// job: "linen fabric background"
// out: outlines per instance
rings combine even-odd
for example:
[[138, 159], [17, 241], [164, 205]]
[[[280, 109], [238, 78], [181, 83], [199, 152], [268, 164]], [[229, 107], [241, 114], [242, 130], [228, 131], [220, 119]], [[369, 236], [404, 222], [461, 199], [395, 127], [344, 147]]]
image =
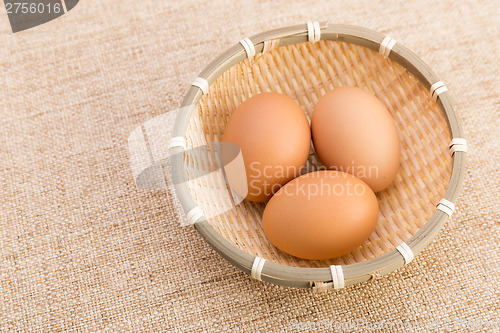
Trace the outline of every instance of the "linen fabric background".
[[[455, 320], [483, 320], [482, 330], [491, 330], [500, 319], [499, 126], [500, 4], [495, 1], [241, 1], [226, 0], [203, 1], [105, 1], [85, 0], [60, 18], [27, 31], [12, 34], [5, 11], [0, 9], [0, 289], [0, 332], [117, 331], [188, 332], [193, 331], [258, 331], [273, 332], [294, 331], [295, 323], [355, 321], [437, 323], [440, 332]], [[303, 23], [309, 20], [359, 25], [388, 34], [421, 56], [448, 86], [458, 107], [469, 145], [467, 175], [455, 213], [428, 248], [409, 265], [381, 279], [321, 295], [253, 280], [217, 255], [192, 227], [179, 228], [169, 197], [163, 192], [136, 189], [129, 167], [127, 137], [136, 126], [179, 105], [192, 80], [209, 61], [242, 38], [274, 28]], [[412, 331], [429, 331], [424, 325]], [[350, 330], [366, 331], [366, 325]]]

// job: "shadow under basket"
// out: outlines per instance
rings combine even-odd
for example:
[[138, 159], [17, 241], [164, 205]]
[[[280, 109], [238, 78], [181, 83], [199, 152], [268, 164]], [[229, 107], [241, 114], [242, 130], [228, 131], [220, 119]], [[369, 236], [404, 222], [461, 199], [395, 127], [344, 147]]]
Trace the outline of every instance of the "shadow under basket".
[[[188, 149], [221, 141], [225, 125], [237, 106], [250, 97], [262, 92], [276, 92], [288, 95], [298, 103], [309, 119], [319, 98], [334, 88], [344, 86], [357, 86], [374, 94], [385, 104], [396, 122], [401, 142], [401, 166], [398, 174], [389, 188], [377, 194], [380, 211], [376, 229], [364, 244], [347, 255], [335, 259], [317, 261], [300, 259], [287, 254], [274, 247], [264, 235], [261, 220], [265, 204], [245, 200], [225, 213], [209, 218], [199, 215], [195, 216], [194, 227], [220, 255], [237, 267], [257, 279], [285, 286], [308, 288], [318, 291], [338, 288], [383, 276], [408, 263], [425, 248], [452, 213], [464, 178], [466, 145], [459, 119], [447, 88], [420, 58], [392, 38], [364, 28], [315, 22], [269, 31], [243, 40], [219, 56], [202, 71], [185, 96], [182, 112], [177, 116], [173, 136], [183, 138]], [[189, 183], [177, 181], [176, 191], [185, 212], [192, 220], [194, 211], [200, 207], [205, 211], [218, 205], [216, 190], [210, 182], [195, 179]], [[203, 162], [185, 158], [172, 161], [173, 177], [189, 180], [189, 169], [198, 167]], [[182, 152], [182, 145], [172, 145], [171, 153]], [[308, 167], [315, 168], [314, 154], [310, 155]]]

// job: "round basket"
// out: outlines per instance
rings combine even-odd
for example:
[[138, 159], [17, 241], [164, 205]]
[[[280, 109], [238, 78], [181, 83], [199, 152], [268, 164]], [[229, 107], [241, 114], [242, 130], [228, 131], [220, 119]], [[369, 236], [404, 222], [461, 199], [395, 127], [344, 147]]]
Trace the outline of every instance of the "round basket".
[[[316, 261], [299, 259], [278, 250], [264, 236], [261, 219], [265, 204], [245, 200], [225, 213], [206, 219], [200, 212], [200, 206], [205, 210], [218, 205], [215, 186], [206, 180], [189, 182], [189, 168], [199, 168], [202, 162], [192, 158], [176, 158], [172, 160], [172, 175], [176, 182], [176, 192], [183, 209], [194, 224], [195, 228], [217, 252], [235, 266], [257, 279], [285, 286], [321, 290], [336, 289], [385, 275], [408, 263], [425, 248], [452, 213], [464, 178], [466, 145], [459, 119], [447, 88], [420, 58], [392, 38], [364, 28], [346, 25], [330, 25], [326, 22], [309, 23], [265, 32], [243, 40], [226, 51], [207, 66], [193, 83], [186, 95], [174, 126], [173, 135], [177, 140], [182, 137], [189, 148], [220, 141], [230, 115], [240, 103], [257, 93], [271, 91], [286, 94], [297, 102], [309, 118], [319, 98], [331, 89], [342, 86], [357, 86], [371, 92], [386, 104], [397, 124], [401, 142], [401, 165], [399, 173], [391, 186], [377, 195], [380, 211], [378, 223], [374, 232], [362, 246], [347, 255], [329, 260]], [[183, 143], [171, 147], [171, 154], [182, 152]], [[313, 152], [307, 165], [315, 165]]]

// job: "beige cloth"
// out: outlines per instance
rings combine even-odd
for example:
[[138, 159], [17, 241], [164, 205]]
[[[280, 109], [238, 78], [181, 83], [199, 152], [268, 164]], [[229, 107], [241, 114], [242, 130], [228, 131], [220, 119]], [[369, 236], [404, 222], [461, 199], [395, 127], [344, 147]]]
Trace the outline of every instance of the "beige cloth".
[[[413, 321], [425, 326], [439, 320], [441, 325], [458, 320], [484, 320], [481, 332], [500, 324], [500, 283], [499, 116], [500, 7], [496, 1], [254, 1], [106, 1], [84, 0], [69, 13], [49, 23], [18, 34], [12, 34], [4, 10], [0, 10], [0, 188], [0, 332], [73, 331], [288, 331], [331, 320], [330, 325], [353, 322], [393, 323]], [[136, 189], [129, 167], [127, 137], [137, 125], [178, 106], [192, 79], [211, 59], [246, 36], [274, 28], [301, 23], [309, 19], [360, 25], [384, 32], [416, 52], [443, 78], [455, 98], [469, 144], [468, 165], [464, 188], [455, 213], [432, 244], [408, 266], [381, 279], [315, 297], [310, 291], [281, 287], [254, 280], [219, 257], [192, 228], [178, 228], [168, 197], [162, 192]], [[428, 331], [423, 326], [414, 331]]]

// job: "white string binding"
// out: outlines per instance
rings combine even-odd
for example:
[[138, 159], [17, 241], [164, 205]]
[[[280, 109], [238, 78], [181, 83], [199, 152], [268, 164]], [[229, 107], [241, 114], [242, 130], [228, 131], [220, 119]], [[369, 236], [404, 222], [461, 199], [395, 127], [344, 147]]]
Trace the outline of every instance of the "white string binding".
[[462, 138], [453, 138], [450, 143], [449, 146], [450, 154], [452, 155], [456, 152], [467, 152], [467, 144], [466, 139]]
[[195, 224], [198, 219], [204, 216], [203, 212], [199, 206], [196, 206], [190, 210], [186, 215], [187, 218], [191, 224]]
[[442, 81], [438, 81], [431, 85], [429, 91], [431, 95], [431, 98], [435, 101], [437, 101], [437, 98], [440, 94], [445, 92], [449, 90], [448, 89]]
[[191, 84], [193, 86], [195, 86], [199, 88], [202, 92], [204, 94], [208, 93], [209, 88], [209, 84], [207, 80], [203, 78], [199, 77], [196, 77]]
[[414, 258], [414, 254], [410, 247], [404, 242], [397, 247], [396, 248], [401, 254], [403, 257], [406, 265], [410, 263]]
[[169, 143], [169, 149], [176, 147], [180, 147], [184, 149], [186, 149], [186, 141], [184, 137], [178, 136], [176, 137], [172, 137]]
[[251, 272], [251, 277], [260, 281], [262, 281], [261, 276], [262, 271], [266, 260], [260, 257], [255, 257], [255, 258], [252, 265]]
[[314, 40], [314, 30], [311, 21], [307, 21], [308, 40], [309, 42], [313, 42]]
[[454, 203], [448, 200], [443, 198], [438, 204], [437, 207], [438, 210], [440, 210], [446, 214], [447, 214], [450, 218], [456, 207]]
[[321, 37], [321, 32], [319, 22], [315, 21], [314, 22], [310, 21], [307, 22], [308, 37], [308, 41], [314, 43], [319, 41]]
[[251, 59], [255, 56], [256, 52], [255, 47], [251, 40], [249, 38], [245, 38], [241, 40], [240, 39], [240, 43], [244, 48], [248, 58]]
[[385, 58], [389, 57], [389, 55], [392, 49], [396, 43], [397, 41], [389, 36], [386, 36], [380, 44], [379, 51]]
[[321, 37], [321, 31], [320, 27], [319, 22], [315, 21], [316, 22], [313, 22], [314, 31], [315, 31], [314, 37], [314, 41], [316, 42], [320, 41]]
[[333, 285], [334, 289], [339, 289], [344, 288], [345, 284], [344, 276], [342, 266], [340, 265], [331, 265], [330, 268], [331, 273], [333, 282]]

